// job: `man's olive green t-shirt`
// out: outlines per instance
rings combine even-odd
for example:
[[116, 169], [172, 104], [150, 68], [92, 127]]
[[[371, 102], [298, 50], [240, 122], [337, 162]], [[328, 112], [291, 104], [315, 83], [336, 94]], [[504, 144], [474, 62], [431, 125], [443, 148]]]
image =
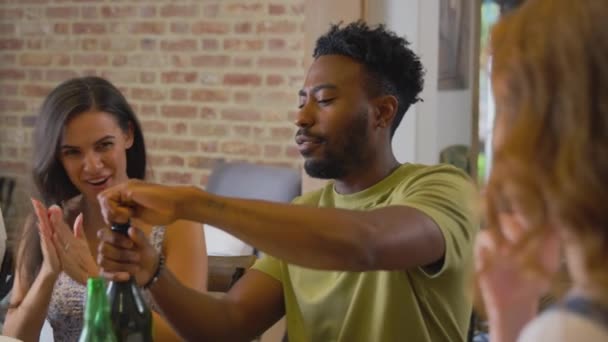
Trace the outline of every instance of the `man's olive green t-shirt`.
[[404, 164], [380, 182], [358, 193], [343, 195], [336, 193], [332, 181], [320, 190], [305, 194], [293, 201], [297, 204], [324, 207], [366, 210], [389, 206], [406, 206], [420, 210], [434, 220], [444, 236], [446, 249], [443, 264], [431, 274], [419, 267], [407, 270], [354, 272], [316, 270], [289, 264], [270, 256], [265, 256], [255, 264], [253, 268], [268, 274], [281, 282], [283, 288], [289, 341], [342, 341], [346, 342], [361, 341], [465, 341], [471, 312], [471, 299], [469, 295], [469, 281], [472, 268], [472, 245], [477, 228], [471, 206], [474, 187], [466, 175], [462, 171], [447, 165], [431, 166]]

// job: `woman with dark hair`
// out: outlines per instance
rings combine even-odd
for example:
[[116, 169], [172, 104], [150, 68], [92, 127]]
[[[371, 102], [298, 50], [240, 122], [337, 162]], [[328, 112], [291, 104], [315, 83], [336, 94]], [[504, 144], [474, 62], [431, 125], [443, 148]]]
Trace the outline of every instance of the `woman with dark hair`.
[[[55, 341], [77, 341], [82, 327], [87, 277], [99, 275], [99, 269], [94, 256], [98, 247], [97, 231], [107, 226], [102, 218], [96, 195], [107, 188], [131, 179], [143, 179], [146, 171], [146, 153], [141, 127], [133, 111], [120, 91], [109, 82], [99, 77], [85, 77], [68, 80], [56, 87], [45, 100], [36, 123], [34, 138], [33, 178], [43, 203], [32, 198], [36, 219], [30, 216], [17, 243], [16, 256], [16, 272], [10, 306], [2, 333], [28, 341], [38, 340], [41, 328], [46, 318], [52, 324]], [[180, 229], [166, 229], [162, 226], [149, 226], [141, 227], [157, 251], [165, 255], [167, 264], [191, 289], [206, 290], [206, 254], [202, 226], [191, 222], [181, 221], [174, 224]], [[154, 335], [157, 340], [174, 340], [179, 338], [164, 320], [154, 312]], [[154, 309], [154, 304], [147, 295], [149, 304]]]
[[[608, 114], [608, 2], [604, 0], [528, 0], [498, 23], [492, 34], [493, 73], [492, 79], [496, 101], [497, 115], [494, 143], [494, 162], [486, 194], [489, 226], [495, 228], [481, 231], [476, 244], [477, 280], [489, 322], [490, 338], [493, 342], [518, 341], [608, 341]], [[539, 297], [548, 291], [555, 276], [559, 274], [564, 260], [572, 285], [564, 298], [537, 318]]]

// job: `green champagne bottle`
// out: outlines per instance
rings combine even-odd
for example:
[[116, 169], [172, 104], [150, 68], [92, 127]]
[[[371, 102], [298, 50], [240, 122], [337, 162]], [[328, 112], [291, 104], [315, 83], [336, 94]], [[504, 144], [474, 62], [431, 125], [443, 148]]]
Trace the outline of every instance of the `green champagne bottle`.
[[[110, 303], [110, 311], [115, 334], [117, 338], [118, 342], [152, 342], [152, 315], [150, 310], [145, 302], [140, 290], [137, 285], [133, 276], [128, 281], [124, 282], [111, 281], [108, 286], [107, 293], [108, 299]], [[112, 224], [112, 230], [122, 233], [126, 235], [130, 224]]]
[[85, 308], [84, 323], [83, 329], [79, 338], [79, 342], [115, 342], [117, 341], [112, 328], [112, 324], [110, 318], [110, 313], [108, 301], [105, 292], [105, 287], [103, 279], [97, 277], [95, 278], [89, 278], [87, 282], [87, 299]]

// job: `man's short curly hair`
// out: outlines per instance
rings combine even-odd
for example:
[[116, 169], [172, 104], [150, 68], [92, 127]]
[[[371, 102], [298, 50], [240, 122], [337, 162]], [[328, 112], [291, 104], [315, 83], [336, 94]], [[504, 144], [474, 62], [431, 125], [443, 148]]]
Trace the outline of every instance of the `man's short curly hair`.
[[364, 65], [368, 72], [369, 80], [367, 90], [371, 96], [385, 94], [394, 95], [398, 100], [398, 107], [391, 128], [391, 138], [400, 123], [409, 106], [419, 101], [418, 95], [422, 91], [424, 70], [419, 58], [409, 47], [410, 43], [404, 38], [397, 36], [394, 32], [387, 30], [383, 24], [372, 28], [362, 21], [356, 21], [341, 28], [341, 24], [332, 25], [329, 31], [317, 40], [313, 55], [314, 59], [326, 55], [341, 55], [349, 57]]

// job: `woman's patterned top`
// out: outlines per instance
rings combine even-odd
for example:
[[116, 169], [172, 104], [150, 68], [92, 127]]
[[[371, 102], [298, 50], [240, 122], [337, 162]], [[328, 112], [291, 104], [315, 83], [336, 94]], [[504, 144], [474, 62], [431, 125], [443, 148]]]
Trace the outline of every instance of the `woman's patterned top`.
[[[86, 301], [86, 286], [75, 281], [66, 274], [62, 272], [59, 276], [55, 284], [49, 306], [47, 318], [53, 329], [54, 342], [65, 342], [78, 341], [83, 325], [83, 321], [84, 309]], [[149, 239], [151, 243], [158, 252], [162, 252], [162, 247], [165, 234], [165, 226], [159, 226], [153, 228], [152, 232]], [[152, 310], [157, 311], [157, 307], [148, 291], [142, 291], [147, 303]]]

